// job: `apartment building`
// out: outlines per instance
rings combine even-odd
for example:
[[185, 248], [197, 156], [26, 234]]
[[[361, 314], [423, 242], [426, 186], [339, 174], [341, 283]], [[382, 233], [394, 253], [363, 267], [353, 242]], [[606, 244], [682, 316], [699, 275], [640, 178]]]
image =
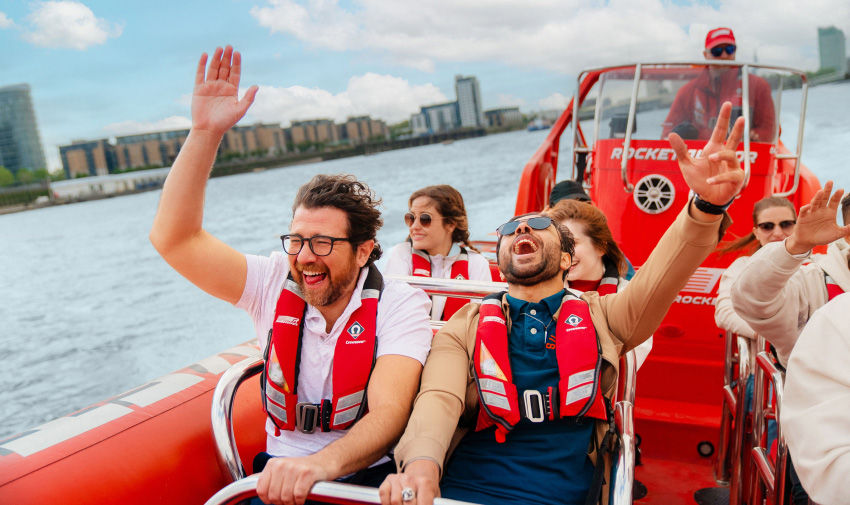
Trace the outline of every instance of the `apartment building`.
[[94, 176], [114, 173], [119, 166], [115, 146], [111, 145], [107, 139], [92, 140], [81, 140], [73, 141], [71, 145], [59, 147], [61, 158], [66, 179], [73, 179], [80, 175]]
[[21, 169], [35, 170], [42, 168], [47, 168], [39, 134], [35, 113], [30, 94], [31, 88], [27, 83], [0, 87], [0, 164], [15, 174]]

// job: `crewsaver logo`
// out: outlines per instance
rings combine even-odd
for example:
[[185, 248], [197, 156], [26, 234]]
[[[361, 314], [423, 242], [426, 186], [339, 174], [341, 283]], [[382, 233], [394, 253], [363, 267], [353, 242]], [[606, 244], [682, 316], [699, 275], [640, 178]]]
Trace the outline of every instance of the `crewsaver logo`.
[[429, 270], [421, 269], [415, 269], [413, 272], [414, 275], [425, 276], [430, 276], [431, 272]]
[[582, 320], [583, 319], [574, 314], [571, 314], [565, 321], [565, 323], [570, 325], [574, 327], [578, 325]]
[[347, 331], [352, 337], [352, 338], [356, 339], [363, 333], [364, 329], [360, 324], [359, 322], [355, 322], [354, 324], [349, 327]]
[[504, 325], [506, 324], [504, 320], [501, 318], [497, 316], [485, 316], [481, 321], [482, 323], [486, 323], [491, 322], [498, 323]]
[[299, 324], [299, 318], [294, 317], [281, 315], [276, 320], [277, 323], [280, 323], [289, 325], [298, 326]]

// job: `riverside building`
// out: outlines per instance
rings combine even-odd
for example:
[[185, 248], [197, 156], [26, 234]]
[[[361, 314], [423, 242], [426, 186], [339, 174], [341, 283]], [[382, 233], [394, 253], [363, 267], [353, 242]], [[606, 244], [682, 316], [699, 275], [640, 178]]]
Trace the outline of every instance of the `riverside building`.
[[33, 170], [46, 168], [45, 159], [42, 148], [35, 114], [28, 84], [18, 84], [10, 86], [0, 87], [0, 164], [15, 174], [21, 169]]

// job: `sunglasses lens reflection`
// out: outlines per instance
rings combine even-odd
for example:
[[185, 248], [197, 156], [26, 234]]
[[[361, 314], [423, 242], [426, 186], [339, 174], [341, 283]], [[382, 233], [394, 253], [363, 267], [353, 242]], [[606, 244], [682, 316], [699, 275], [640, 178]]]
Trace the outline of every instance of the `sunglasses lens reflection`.
[[500, 226], [497, 231], [500, 235], [505, 236], [513, 234], [522, 223], [525, 222], [531, 228], [535, 230], [543, 230], [549, 227], [552, 222], [550, 218], [542, 216], [529, 219], [527, 221], [511, 221]]
[[[432, 218], [430, 214], [422, 213], [418, 218], [420, 222], [421, 226], [426, 228], [430, 226], [432, 222]], [[409, 227], [413, 226], [416, 220], [416, 216], [411, 212], [407, 212], [404, 217], [406, 225]]]

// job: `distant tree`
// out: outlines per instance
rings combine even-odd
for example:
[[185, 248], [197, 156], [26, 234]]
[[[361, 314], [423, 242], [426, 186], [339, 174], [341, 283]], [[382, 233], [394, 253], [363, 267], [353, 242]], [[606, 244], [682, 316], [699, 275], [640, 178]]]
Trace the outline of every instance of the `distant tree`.
[[0, 187], [5, 187], [13, 185], [15, 182], [15, 177], [13, 173], [9, 170], [2, 166], [0, 166]]
[[55, 182], [58, 181], [65, 180], [65, 175], [64, 170], [59, 169], [51, 173], [50, 174], [51, 180]]
[[40, 181], [38, 182], [44, 181], [50, 178], [50, 174], [47, 169], [43, 168], [39, 168], [33, 172], [33, 177], [35, 181]]
[[28, 169], [19, 169], [17, 172], [16, 177], [19, 183], [24, 184], [28, 184], [34, 181], [34, 177], [33, 172]]
[[77, 173], [75, 176], [75, 178], [79, 179], [80, 178], [84, 178], [89, 177], [89, 174], [87, 173]]

